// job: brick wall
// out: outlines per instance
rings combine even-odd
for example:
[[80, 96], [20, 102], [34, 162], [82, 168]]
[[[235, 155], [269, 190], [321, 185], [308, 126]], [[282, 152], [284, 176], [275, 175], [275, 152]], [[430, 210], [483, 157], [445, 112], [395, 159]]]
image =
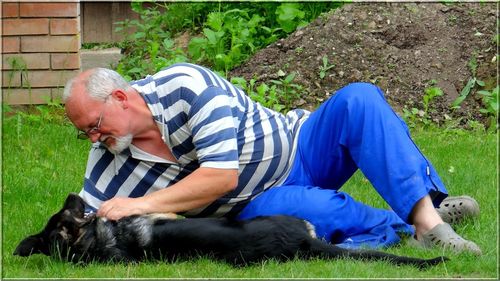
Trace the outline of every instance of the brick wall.
[[1, 4], [2, 28], [2, 101], [9, 104], [36, 104], [45, 103], [49, 100], [59, 100], [66, 81], [78, 73], [81, 65], [79, 50], [81, 45], [80, 34], [80, 11], [78, 2], [4, 2]]

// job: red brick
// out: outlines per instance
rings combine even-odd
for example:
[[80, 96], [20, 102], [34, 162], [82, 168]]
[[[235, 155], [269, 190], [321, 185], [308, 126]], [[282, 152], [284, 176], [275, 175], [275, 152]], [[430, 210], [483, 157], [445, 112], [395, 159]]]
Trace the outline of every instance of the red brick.
[[57, 54], [51, 54], [51, 68], [54, 69], [79, 69], [81, 64], [80, 56], [79, 53], [72, 53], [66, 54], [61, 53]]
[[18, 104], [45, 104], [51, 100], [51, 88], [42, 88], [40, 89], [11, 89], [9, 90], [3, 89], [2, 94], [3, 102], [13, 105]]
[[49, 20], [40, 18], [41, 19], [7, 19], [3, 20], [3, 25], [2, 27], [3, 35], [20, 35], [49, 34]]
[[79, 23], [77, 19], [56, 19], [54, 18], [50, 20], [50, 34], [55, 35], [59, 35], [78, 34], [79, 32]]
[[21, 72], [19, 71], [2, 71], [2, 87], [5, 88], [20, 87], [21, 85]]
[[19, 3], [2, 3], [2, 18], [9, 18], [18, 17], [19, 15]]
[[20, 3], [20, 13], [21, 17], [75, 17], [79, 15], [79, 7], [80, 3], [76, 2], [72, 3], [53, 3], [42, 2], [38, 3]]
[[48, 71], [42, 70], [44, 71], [29, 71], [27, 76], [27, 83], [23, 79], [23, 83], [27, 84], [28, 83], [34, 88], [49, 87], [55, 87], [64, 86], [69, 79], [77, 75], [79, 71], [75, 70], [52, 71]]
[[20, 52], [20, 42], [19, 37], [2, 37], [2, 53], [16, 53]]
[[4, 55], [2, 59], [2, 63], [3, 69], [13, 69], [12, 62], [13, 59], [18, 59], [24, 64], [26, 69], [50, 69], [50, 55], [47, 53], [31, 53], [29, 54], [12, 54]]
[[80, 45], [79, 36], [25, 36], [21, 38], [21, 51], [24, 52], [78, 52]]

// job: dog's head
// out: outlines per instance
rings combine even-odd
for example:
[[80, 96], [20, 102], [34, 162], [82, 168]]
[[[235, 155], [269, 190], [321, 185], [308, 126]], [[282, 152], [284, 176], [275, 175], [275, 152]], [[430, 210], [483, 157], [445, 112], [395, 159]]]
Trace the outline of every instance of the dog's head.
[[67, 198], [62, 209], [51, 217], [43, 230], [37, 234], [29, 236], [22, 240], [15, 250], [13, 255], [26, 256], [39, 253], [47, 255], [61, 257], [69, 254], [70, 246], [74, 244], [77, 239], [82, 235], [82, 226], [86, 224], [89, 220], [84, 218], [84, 211], [85, 205], [83, 199], [75, 193], [71, 193]]

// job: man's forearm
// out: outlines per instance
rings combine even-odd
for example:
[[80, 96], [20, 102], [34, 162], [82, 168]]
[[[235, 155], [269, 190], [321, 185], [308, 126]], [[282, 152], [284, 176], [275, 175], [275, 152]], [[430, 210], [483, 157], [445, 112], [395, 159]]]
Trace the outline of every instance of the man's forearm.
[[209, 204], [233, 189], [237, 186], [238, 180], [238, 171], [234, 169], [230, 170], [207, 168], [198, 168], [198, 169], [177, 183], [169, 187], [146, 195], [138, 198], [116, 197], [104, 202], [98, 210], [97, 215], [103, 217], [113, 220], [117, 220], [125, 216], [140, 214], [155, 213], [176, 213], [198, 208], [205, 206]]
[[145, 195], [143, 199], [147, 213], [163, 212], [172, 212], [176, 213], [190, 210], [202, 207], [208, 205], [228, 192], [232, 191], [237, 186], [238, 180], [238, 171], [234, 170], [207, 168], [198, 168], [198, 169], [177, 183], [167, 188]]

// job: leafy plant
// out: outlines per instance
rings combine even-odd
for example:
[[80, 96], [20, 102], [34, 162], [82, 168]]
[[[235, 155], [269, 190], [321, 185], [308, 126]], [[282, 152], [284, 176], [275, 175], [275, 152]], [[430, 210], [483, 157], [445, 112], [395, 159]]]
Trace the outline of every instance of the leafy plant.
[[256, 86], [256, 80], [252, 78], [248, 81], [241, 77], [233, 77], [230, 82], [240, 87], [251, 99], [265, 107], [272, 109], [276, 111], [281, 112], [285, 107], [280, 100], [280, 94], [277, 89], [276, 85], [269, 86], [265, 83], [261, 83], [260, 85]]
[[475, 86], [476, 84], [480, 86], [484, 86], [485, 85], [483, 81], [479, 80], [475, 77], [471, 77], [468, 81], [466, 85], [462, 90], [459, 96], [452, 104], [452, 108], [455, 109], [460, 108], [460, 104], [465, 100]]
[[256, 14], [249, 16], [248, 10], [234, 9], [223, 12], [213, 12], [208, 15], [207, 20], [203, 29], [203, 37], [193, 38], [189, 44], [189, 53], [194, 61], [199, 62], [207, 61], [217, 70], [226, 72], [245, 60], [258, 49], [276, 40], [277, 36], [273, 34], [275, 30], [261, 26], [265, 19]]
[[481, 112], [488, 115], [498, 115], [498, 108], [499, 110], [498, 102], [498, 98], [499, 86], [497, 85], [491, 92], [486, 90], [484, 90], [478, 91], [478, 94], [483, 95], [482, 100], [483, 104], [487, 107], [480, 109], [480, 113]]
[[476, 92], [482, 96], [482, 102], [485, 107], [479, 110], [480, 112], [489, 117], [490, 121], [489, 129], [493, 128], [498, 129], [498, 109], [499, 111], [498, 98], [499, 86], [497, 85], [491, 92], [486, 90], [483, 90]]
[[461, 103], [464, 101], [471, 92], [476, 85], [483, 87], [484, 87], [485, 83], [482, 81], [476, 78], [477, 62], [476, 56], [474, 54], [468, 64], [473, 76], [470, 78], [465, 86], [462, 90], [458, 98], [453, 102], [451, 108], [455, 109], [459, 108]]
[[253, 100], [268, 108], [272, 109], [279, 112], [285, 113], [293, 108], [293, 101], [299, 98], [303, 87], [294, 83], [295, 73], [287, 75], [284, 72], [280, 71], [278, 75], [285, 78], [277, 80], [271, 80], [272, 85], [268, 85], [264, 83], [260, 83], [257, 87], [255, 78], [248, 81], [241, 77], [235, 77], [231, 78], [231, 83], [241, 87], [244, 92]]
[[296, 73], [292, 73], [288, 75], [281, 71], [278, 74], [281, 76], [287, 76], [283, 79], [279, 80], [271, 80], [272, 83], [277, 86], [277, 90], [280, 92], [280, 96], [284, 102], [284, 110], [287, 111], [293, 109], [293, 101], [299, 99], [302, 91], [302, 86], [297, 84], [293, 83], [294, 78], [295, 80]]
[[[124, 56], [117, 66], [117, 70], [128, 79], [136, 79], [156, 71], [175, 62], [192, 61], [212, 67], [216, 71], [225, 73], [240, 64], [257, 51], [314, 19], [321, 13], [341, 6], [342, 3], [333, 2], [301, 3], [275, 3], [271, 2], [251, 3], [212, 2], [202, 3], [151, 3], [131, 2], [132, 8], [139, 16], [138, 20], [126, 20], [117, 22], [116, 32], [125, 32], [124, 41], [120, 43]], [[177, 33], [186, 31], [192, 34], [198, 34], [189, 42], [187, 54], [175, 46], [172, 39]], [[134, 33], [128, 32], [135, 29]]]
[[28, 71], [26, 63], [22, 57], [20, 57], [15, 56], [7, 59], [7, 63], [11, 66], [10, 67], [11, 70], [7, 72], [7, 87], [10, 91], [14, 78], [15, 73], [20, 73], [21, 81], [21, 87], [27, 87], [30, 101], [31, 99], [31, 85], [29, 81], [28, 75]]
[[[189, 54], [194, 61], [209, 64], [216, 70], [226, 72], [240, 64], [257, 51], [262, 48], [293, 31], [298, 27], [306, 25], [319, 11], [324, 11], [332, 7], [323, 3], [316, 3], [309, 5], [305, 5], [298, 3], [263, 3], [259, 5], [253, 5], [240, 4], [237, 8], [229, 5], [224, 7], [233, 9], [214, 11], [208, 14], [201, 36], [192, 39], [189, 44]], [[274, 19], [270, 16], [276, 15]]]
[[403, 109], [403, 116], [402, 116], [406, 123], [410, 128], [412, 128], [416, 127], [419, 123], [423, 123], [423, 118], [425, 115], [423, 111], [415, 107], [413, 107], [409, 109], [405, 106]]
[[[423, 110], [414, 107], [409, 110], [405, 107], [403, 110], [403, 117], [406, 121], [410, 127], [414, 127], [418, 124], [422, 124], [425, 126], [431, 125], [432, 121], [430, 117], [429, 110], [431, 102], [437, 97], [443, 95], [443, 91], [438, 87], [432, 86], [424, 89], [424, 94], [422, 98]], [[434, 79], [431, 84], [435, 83]]]
[[219, 10], [221, 3], [207, 2], [181, 2], [172, 2], [166, 3], [161, 7], [164, 9], [163, 22], [164, 24], [172, 34], [180, 33], [186, 30], [197, 30], [205, 22], [209, 12]]
[[322, 57], [322, 66], [320, 66], [320, 71], [319, 75], [322, 80], [326, 75], [327, 71], [336, 66], [333, 64], [329, 65], [328, 61], [328, 57], [326, 55]]
[[295, 31], [297, 27], [302, 27], [308, 24], [308, 22], [304, 20], [305, 16], [305, 12], [301, 8], [301, 4], [293, 2], [295, 3], [284, 3], [276, 9], [277, 20], [283, 30], [288, 33]]
[[[124, 76], [128, 80], [141, 78], [143, 75], [156, 72], [162, 68], [174, 63], [187, 61], [187, 58], [181, 50], [175, 47], [167, 26], [165, 26], [165, 20], [166, 14], [161, 12], [159, 9], [165, 6], [161, 4], [156, 4], [149, 8], [144, 8], [140, 2], [131, 2], [132, 10], [139, 14], [140, 20], [127, 20], [115, 23], [119, 26], [114, 31], [121, 32], [125, 32], [124, 36], [125, 38], [121, 44], [125, 54], [118, 64], [117, 71]], [[137, 32], [133, 33], [126, 32], [131, 28], [135, 28]]]
[[[12, 114], [15, 113], [19, 123], [23, 120], [32, 124], [40, 124], [50, 123], [65, 124], [69, 124], [69, 121], [65, 115], [64, 107], [60, 100], [53, 100], [52, 102], [48, 96], [45, 100], [46, 104], [38, 105], [34, 106], [30, 104], [25, 110], [16, 110], [10, 109]], [[11, 116], [6, 118], [12, 118]], [[5, 109], [9, 109], [8, 107]]]
[[425, 89], [425, 93], [423, 97], [423, 101], [424, 111], [425, 114], [428, 114], [429, 106], [432, 100], [434, 100], [436, 97], [441, 96], [443, 95], [443, 91], [438, 87], [430, 87]]

